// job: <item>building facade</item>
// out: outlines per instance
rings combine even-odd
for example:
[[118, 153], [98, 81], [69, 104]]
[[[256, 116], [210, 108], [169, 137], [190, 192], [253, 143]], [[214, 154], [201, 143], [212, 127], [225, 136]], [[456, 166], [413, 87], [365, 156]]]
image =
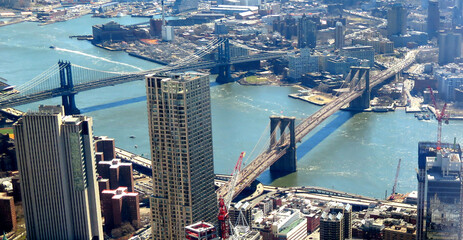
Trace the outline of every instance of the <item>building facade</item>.
[[132, 163], [127, 163], [123, 162], [119, 159], [114, 159], [110, 161], [99, 161], [97, 168], [99, 176], [109, 180], [109, 185], [110, 189], [116, 189], [122, 186], [127, 187], [129, 192], [134, 192], [134, 183], [132, 167]]
[[450, 33], [440, 33], [439, 36], [439, 50], [438, 61], [439, 65], [443, 65], [454, 62], [456, 58], [462, 57], [461, 56], [461, 51], [462, 37], [460, 34]]
[[92, 126], [92, 119], [87, 117], [78, 115], [72, 116], [65, 116], [63, 106], [40, 106], [38, 112], [27, 112], [14, 126], [16, 151], [20, 175], [21, 192], [28, 239], [103, 239], [100, 203], [96, 178]]
[[[461, 184], [460, 180], [461, 172], [461, 149], [459, 144], [441, 143], [442, 150], [437, 150], [437, 144], [434, 142], [420, 142], [418, 145], [418, 171], [417, 175], [418, 183], [417, 225], [416, 240], [433, 239], [456, 239], [459, 228], [459, 224], [452, 224], [455, 214], [459, 209], [451, 206], [460, 203], [460, 198]], [[456, 217], [458, 223], [458, 213]]]
[[341, 22], [336, 22], [335, 33], [335, 49], [340, 49], [344, 47], [345, 45], [345, 34], [344, 27]]
[[113, 228], [121, 227], [122, 223], [126, 222], [130, 223], [136, 227], [140, 224], [139, 198], [139, 194], [135, 192], [129, 192], [127, 187], [120, 187], [114, 190], [103, 190], [101, 194], [101, 199], [103, 211], [103, 215], [105, 219], [105, 231], [110, 233]]
[[9, 232], [15, 230], [17, 221], [16, 220], [16, 212], [13, 197], [11, 196], [7, 196], [7, 193], [1, 192], [0, 193], [0, 232]]
[[304, 15], [303, 17], [298, 20], [297, 28], [298, 48], [314, 48], [316, 47], [317, 33], [317, 24], [314, 19], [308, 17]]
[[387, 35], [388, 37], [394, 35], [403, 35], [406, 33], [407, 21], [407, 12], [403, 5], [399, 3], [395, 3], [388, 11], [387, 16]]
[[440, 17], [439, 6], [439, 2], [435, 0], [429, 0], [428, 5], [427, 25], [427, 31], [429, 38], [437, 37], [440, 26]]
[[211, 114], [209, 76], [204, 74], [192, 74], [163, 76], [149, 75], [146, 79], [148, 114], [152, 158], [153, 180], [153, 194], [150, 201], [152, 216], [152, 230], [153, 238], [158, 240], [169, 239], [185, 239], [184, 227], [200, 220], [215, 223], [217, 214], [217, 200], [214, 183]]

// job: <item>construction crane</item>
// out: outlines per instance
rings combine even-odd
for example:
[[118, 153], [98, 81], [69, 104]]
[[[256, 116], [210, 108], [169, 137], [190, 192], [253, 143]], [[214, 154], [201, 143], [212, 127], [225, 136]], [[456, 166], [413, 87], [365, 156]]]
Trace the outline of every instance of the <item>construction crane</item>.
[[401, 163], [401, 159], [400, 158], [397, 166], [397, 167], [394, 183], [392, 190], [392, 192], [389, 198], [389, 200], [394, 200], [394, 196], [396, 192], [396, 190], [398, 179], [400, 168]]
[[437, 150], [440, 151], [441, 149], [441, 141], [442, 125], [442, 121], [445, 115], [445, 111], [447, 106], [447, 103], [445, 103], [440, 113], [439, 113], [436, 101], [435, 96], [431, 87], [427, 87], [430, 91], [431, 96], [435, 110], [435, 112], [436, 118], [438, 122], [437, 141]]
[[245, 155], [245, 152], [241, 152], [240, 157], [239, 157], [232, 174], [232, 176], [229, 181], [227, 192], [228, 193], [225, 200], [223, 196], [219, 196], [219, 210], [218, 219], [220, 227], [220, 234], [222, 239], [228, 239], [230, 236], [230, 227], [229, 212], [228, 212], [232, 199], [233, 194], [235, 189], [237, 178], [238, 180], [241, 169], [243, 159]]

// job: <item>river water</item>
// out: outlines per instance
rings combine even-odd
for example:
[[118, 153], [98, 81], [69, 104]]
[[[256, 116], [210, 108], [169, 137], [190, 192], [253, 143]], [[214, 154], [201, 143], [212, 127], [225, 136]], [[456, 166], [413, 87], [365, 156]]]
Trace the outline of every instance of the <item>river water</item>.
[[[305, 139], [298, 147], [298, 172], [276, 179], [267, 171], [259, 178], [263, 183], [278, 186], [320, 186], [374, 197], [383, 198], [386, 190], [391, 191], [399, 157], [402, 161], [397, 188], [399, 192], [408, 192], [416, 189], [417, 147], [418, 141], [434, 141], [436, 137], [437, 124], [435, 120], [427, 121], [417, 121], [412, 114], [407, 114], [402, 110], [388, 113], [362, 113], [356, 114], [340, 111], [331, 117]], [[95, 47], [88, 42], [69, 38], [68, 36], [90, 34], [92, 25], [107, 22], [111, 20], [86, 17], [39, 27], [36, 23], [21, 23], [0, 28], [0, 77], [8, 79], [10, 85], [21, 85], [41, 73], [59, 60], [67, 60], [74, 64], [106, 71], [128, 72], [159, 67], [159, 65], [132, 57], [123, 52], [111, 52]], [[249, 154], [255, 149], [261, 149], [256, 144], [261, 137], [268, 139], [268, 131], [269, 116], [273, 114], [283, 114], [301, 119], [316, 111], [319, 107], [286, 96], [291, 93], [297, 92], [298, 88], [271, 86], [241, 86], [236, 83], [220, 85], [211, 83], [212, 114], [214, 146], [214, 167], [216, 173], [230, 173], [241, 151], [245, 151]], [[117, 146], [139, 154], [149, 155], [148, 133], [144, 81], [138, 81], [79, 93], [76, 97], [78, 107], [94, 119], [94, 134], [115, 137]], [[453, 142], [454, 137], [461, 140], [463, 122], [454, 121], [443, 127], [443, 140]], [[60, 104], [59, 98], [17, 107], [24, 111], [37, 109], [39, 104]], [[123, 24], [131, 24], [147, 21], [141, 18], [121, 17], [113, 20]], [[119, 101], [127, 100], [131, 104], [123, 104]], [[50, 44], [58, 48], [54, 50], [49, 48]], [[129, 138], [132, 134], [137, 138]]]

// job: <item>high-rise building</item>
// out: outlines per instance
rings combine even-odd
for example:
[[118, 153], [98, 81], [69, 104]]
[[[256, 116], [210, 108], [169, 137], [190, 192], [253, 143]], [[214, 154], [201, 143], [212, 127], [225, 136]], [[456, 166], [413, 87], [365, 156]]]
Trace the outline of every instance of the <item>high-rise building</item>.
[[204, 74], [190, 74], [172, 75], [147, 75], [146, 80], [149, 129], [152, 156], [153, 186], [153, 194], [150, 200], [152, 216], [152, 230], [153, 238], [158, 240], [171, 239], [176, 240], [185, 238], [184, 227], [200, 220], [215, 224], [217, 213], [217, 198], [214, 187], [214, 177], [210, 97], [209, 76]]
[[428, 5], [427, 25], [427, 31], [429, 38], [437, 37], [440, 25], [440, 15], [438, 1], [434, 0], [429, 0]]
[[343, 214], [339, 212], [340, 213], [335, 213], [323, 212], [321, 216], [320, 223], [320, 240], [344, 240], [344, 229]]
[[407, 12], [403, 5], [399, 3], [395, 3], [388, 11], [387, 16], [387, 36], [389, 37], [393, 35], [405, 35], [406, 33], [407, 21]]
[[335, 33], [335, 48], [337, 49], [341, 49], [345, 44], [345, 36], [344, 27], [341, 22], [336, 22]]
[[460, 176], [462, 176], [461, 167], [461, 149], [459, 144], [441, 143], [442, 149], [438, 151], [436, 142], [420, 142], [418, 145], [418, 171], [417, 175], [418, 183], [417, 225], [416, 240], [433, 239], [456, 239], [458, 231], [459, 221], [459, 214], [454, 212], [459, 212], [460, 196], [461, 185]]
[[438, 61], [439, 65], [444, 65], [455, 61], [455, 58], [461, 57], [461, 51], [462, 37], [460, 34], [452, 33], [441, 33], [440, 32], [438, 41], [439, 49]]
[[132, 163], [121, 162], [121, 159], [114, 159], [110, 161], [100, 161], [97, 168], [98, 174], [102, 177], [109, 180], [110, 189], [116, 189], [122, 186], [127, 187], [129, 192], [134, 191], [134, 182], [132, 168]]
[[298, 21], [297, 30], [298, 44], [298, 48], [314, 48], [316, 47], [317, 33], [317, 29], [316, 18], [313, 19], [308, 17], [305, 15], [300, 19]]
[[20, 175], [21, 192], [28, 239], [103, 239], [102, 225], [98, 187], [96, 179], [92, 126], [92, 119], [81, 115], [65, 116], [63, 106], [40, 106], [39, 111], [26, 113], [19, 121], [14, 124], [16, 151]]
[[127, 187], [120, 187], [114, 190], [103, 190], [101, 194], [102, 198], [101, 198], [103, 213], [105, 220], [105, 231], [109, 233], [113, 229], [121, 226], [123, 222], [128, 222], [132, 224], [137, 228], [140, 223], [139, 198], [139, 194], [135, 192], [129, 192]]
[[106, 136], [97, 136], [99, 137], [94, 137], [95, 147], [95, 151], [97, 154], [97, 162], [104, 160], [105, 161], [110, 161], [115, 158], [116, 158], [115, 147], [115, 142], [114, 138], [109, 138]]
[[329, 203], [327, 211], [323, 212], [320, 221], [320, 240], [331, 240], [340, 239], [338, 240], [351, 239], [352, 237], [352, 207], [349, 203], [345, 205], [341, 203]]

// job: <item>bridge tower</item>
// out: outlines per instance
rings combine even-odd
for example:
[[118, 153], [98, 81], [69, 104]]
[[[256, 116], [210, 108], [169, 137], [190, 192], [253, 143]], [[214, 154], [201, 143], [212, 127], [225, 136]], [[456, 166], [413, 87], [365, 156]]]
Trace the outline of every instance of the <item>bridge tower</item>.
[[366, 109], [370, 107], [370, 67], [351, 67], [351, 69], [346, 80], [349, 84], [350, 82], [351, 90], [359, 91], [363, 90], [363, 94], [359, 97], [350, 103], [350, 108], [354, 110], [362, 110]]
[[74, 89], [73, 79], [72, 78], [71, 63], [66, 61], [59, 61], [58, 64], [60, 71], [59, 75], [60, 77], [60, 83], [61, 89], [64, 93], [62, 96], [62, 105], [64, 106], [65, 114], [68, 115], [79, 114], [80, 110], [76, 107], [75, 100], [75, 96], [76, 92]]
[[[275, 116], [270, 116], [270, 149], [287, 147], [287, 152], [270, 167], [270, 171], [273, 172], [290, 173], [296, 171], [297, 164], [296, 149], [295, 126], [295, 117]], [[281, 146], [280, 144], [284, 143], [285, 139], [285, 131], [287, 128], [289, 131], [289, 146]], [[277, 143], [276, 131], [277, 126], [280, 130], [280, 138]]]
[[231, 76], [231, 64], [230, 60], [231, 56], [230, 51], [230, 45], [229, 40], [227, 37], [222, 44], [218, 47], [218, 60], [219, 64], [218, 69], [218, 78], [217, 76], [216, 82], [221, 83], [228, 83], [233, 81], [232, 77]]

